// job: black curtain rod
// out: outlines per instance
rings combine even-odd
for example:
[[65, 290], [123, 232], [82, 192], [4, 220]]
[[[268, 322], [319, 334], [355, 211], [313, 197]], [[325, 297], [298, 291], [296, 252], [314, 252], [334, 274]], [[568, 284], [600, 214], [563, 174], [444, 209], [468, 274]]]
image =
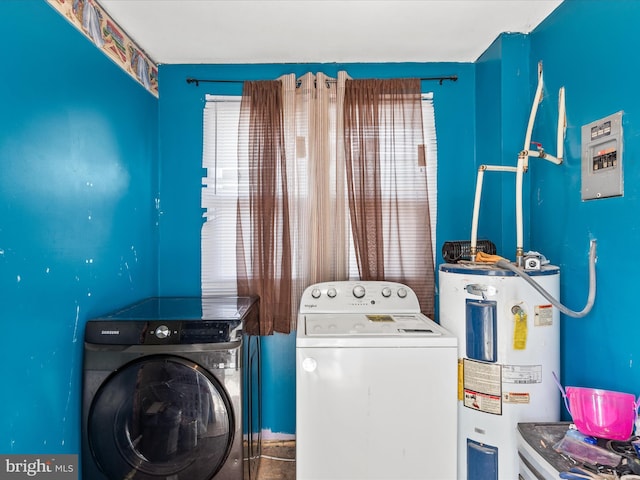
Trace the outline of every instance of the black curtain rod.
[[[198, 87], [200, 83], [244, 83], [244, 80], [226, 80], [222, 79], [218, 80], [214, 79], [198, 79], [189, 77], [185, 80], [189, 84], [194, 84]], [[445, 80], [452, 81], [454, 82], [458, 80], [458, 75], [452, 75], [450, 76], [424, 77], [418, 79], [421, 81], [438, 81], [441, 86]]]

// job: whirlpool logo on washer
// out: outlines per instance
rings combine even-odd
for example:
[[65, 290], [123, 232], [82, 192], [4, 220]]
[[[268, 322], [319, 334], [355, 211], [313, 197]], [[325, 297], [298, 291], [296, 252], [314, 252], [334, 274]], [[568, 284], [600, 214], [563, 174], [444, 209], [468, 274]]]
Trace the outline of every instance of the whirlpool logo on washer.
[[0, 455], [0, 480], [12, 480], [40, 478], [47, 478], [53, 480], [78, 480], [78, 455], [70, 454], [64, 455], [49, 456], [37, 455]]

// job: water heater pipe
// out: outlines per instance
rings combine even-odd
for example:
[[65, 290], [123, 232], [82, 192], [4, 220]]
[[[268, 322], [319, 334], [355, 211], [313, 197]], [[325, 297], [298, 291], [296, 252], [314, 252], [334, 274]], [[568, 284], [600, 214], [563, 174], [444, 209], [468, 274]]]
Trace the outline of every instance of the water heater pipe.
[[478, 170], [472, 220], [470, 250], [471, 257], [475, 256], [477, 252], [477, 233], [480, 203], [482, 191], [484, 172], [491, 171], [516, 172], [515, 192], [516, 214], [516, 263], [517, 267], [523, 267], [524, 256], [523, 239], [523, 175], [527, 172], [529, 157], [541, 158], [557, 165], [563, 163], [563, 147], [566, 129], [565, 87], [560, 88], [559, 97], [557, 135], [557, 157], [549, 154], [539, 145], [537, 150], [530, 150], [531, 138], [539, 104], [542, 100], [543, 88], [543, 77], [542, 62], [538, 63], [538, 81], [525, 136], [524, 149], [519, 153], [516, 167], [488, 165], [481, 165]]
[[530, 114], [524, 142], [524, 146], [518, 157], [516, 172], [515, 198], [516, 224], [516, 266], [523, 267], [524, 250], [523, 247], [523, 204], [522, 200], [523, 190], [523, 175], [528, 169], [529, 150], [531, 145], [531, 138], [539, 103], [541, 102], [543, 89], [543, 77], [542, 62], [538, 63], [538, 82]]
[[[524, 166], [525, 173], [528, 168], [528, 157], [537, 157], [558, 165], [562, 164], [564, 152], [564, 143], [566, 132], [566, 115], [565, 92], [565, 87], [559, 88], [558, 107], [557, 142], [556, 157], [547, 152], [538, 144], [538, 150], [529, 150], [530, 144], [526, 146], [521, 153], [526, 155]], [[527, 132], [527, 138], [530, 143], [530, 139], [533, 123], [530, 123]], [[532, 113], [537, 110], [537, 103], [540, 102], [535, 100], [532, 109]], [[535, 120], [535, 116], [530, 117], [530, 121]], [[540, 76], [540, 82], [543, 80]], [[538, 89], [535, 95], [538, 95]]]
[[531, 138], [538, 107], [542, 100], [543, 86], [543, 77], [542, 62], [538, 63], [538, 82], [530, 114], [525, 137], [524, 147], [518, 156], [516, 171], [516, 190], [515, 194], [516, 210], [516, 265], [521, 268], [523, 265], [524, 256], [523, 225], [523, 204], [522, 199], [523, 191], [523, 175], [528, 169], [528, 163], [529, 157], [535, 157], [544, 159], [558, 165], [562, 163], [563, 145], [566, 128], [566, 113], [565, 104], [564, 87], [561, 88], [559, 94], [559, 109], [557, 131], [558, 157], [550, 155], [543, 150], [541, 146], [538, 146], [538, 151], [530, 151]]
[[470, 248], [470, 254], [473, 259], [477, 252], [477, 233], [479, 213], [483, 184], [484, 172], [491, 171], [516, 172], [516, 167], [503, 166], [481, 165], [478, 169], [475, 194], [472, 222]]
[[523, 267], [524, 252], [523, 247], [523, 208], [522, 204], [523, 186], [523, 176], [525, 169], [525, 164], [528, 159], [528, 155], [523, 151], [518, 156], [516, 172], [516, 194], [515, 198], [516, 208], [516, 263], [518, 267]]
[[558, 165], [562, 164], [563, 160], [562, 158], [559, 158], [549, 154], [541, 148], [536, 151], [527, 151], [526, 154], [529, 157], [534, 157], [543, 159], [555, 164]]
[[587, 302], [584, 308], [578, 312], [571, 310], [564, 306], [536, 282], [520, 268], [515, 266], [507, 260], [503, 259], [496, 262], [496, 266], [512, 271], [521, 277], [542, 295], [546, 299], [563, 313], [574, 318], [581, 318], [587, 315], [591, 310], [594, 304], [596, 292], [596, 276], [595, 272], [596, 254], [596, 239], [590, 241], [589, 264], [589, 290]]
[[559, 90], [558, 105], [558, 113], [557, 136], [557, 149], [556, 151], [557, 159], [561, 163], [563, 159], [564, 151], [564, 143], [566, 132], [566, 115], [565, 92], [565, 88], [561, 87]]
[[538, 62], [538, 81], [536, 91], [535, 93], [526, 133], [525, 138], [523, 150], [525, 151], [529, 150], [531, 143], [531, 138], [534, 124], [537, 113], [538, 105], [542, 102], [543, 84], [543, 77], [542, 62]]

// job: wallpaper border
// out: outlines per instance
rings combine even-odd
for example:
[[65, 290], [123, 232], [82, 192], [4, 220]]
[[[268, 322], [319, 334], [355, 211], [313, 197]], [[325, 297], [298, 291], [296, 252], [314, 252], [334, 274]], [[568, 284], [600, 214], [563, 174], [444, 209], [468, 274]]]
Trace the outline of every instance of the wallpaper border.
[[59, 12], [73, 25], [87, 37], [103, 52], [154, 96], [158, 98], [158, 68], [154, 61], [149, 58], [144, 51], [135, 44], [129, 37], [95, 0], [46, 0], [51, 6]]

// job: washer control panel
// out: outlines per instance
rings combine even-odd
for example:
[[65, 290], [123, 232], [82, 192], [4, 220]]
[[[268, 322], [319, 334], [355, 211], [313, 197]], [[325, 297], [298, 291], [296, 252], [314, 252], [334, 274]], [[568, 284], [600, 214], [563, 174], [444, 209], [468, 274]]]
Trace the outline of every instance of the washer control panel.
[[159, 345], [223, 343], [240, 341], [242, 333], [242, 322], [238, 320], [220, 321], [194, 320], [184, 321], [171, 320], [167, 321], [137, 321], [133, 320], [107, 321], [89, 320], [86, 325], [85, 338], [86, 343], [106, 345]]
[[156, 328], [154, 333], [157, 338], [162, 339], [169, 337], [171, 333], [171, 330], [165, 325], [161, 325]]
[[340, 281], [318, 283], [307, 287], [301, 298], [299, 313], [404, 313], [420, 313], [420, 306], [415, 292], [408, 286], [400, 283], [381, 281]]

